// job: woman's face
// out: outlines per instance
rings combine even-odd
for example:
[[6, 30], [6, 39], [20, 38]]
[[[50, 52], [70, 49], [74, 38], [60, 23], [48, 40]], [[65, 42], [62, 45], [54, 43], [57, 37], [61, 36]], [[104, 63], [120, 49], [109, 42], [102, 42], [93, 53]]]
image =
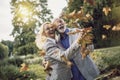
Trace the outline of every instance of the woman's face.
[[55, 29], [52, 24], [48, 23], [46, 24], [45, 24], [43, 28], [44, 32], [44, 33], [46, 37], [55, 38]]

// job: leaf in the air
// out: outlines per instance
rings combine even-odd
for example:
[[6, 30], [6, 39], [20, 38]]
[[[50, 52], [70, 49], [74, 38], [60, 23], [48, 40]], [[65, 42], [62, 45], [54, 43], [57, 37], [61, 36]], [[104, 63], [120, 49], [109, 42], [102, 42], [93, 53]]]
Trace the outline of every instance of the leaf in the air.
[[107, 36], [103, 34], [102, 37], [102, 39], [106, 39], [107, 37]]
[[111, 28], [111, 25], [104, 25], [103, 28], [107, 29], [107, 30]]
[[111, 9], [110, 7], [104, 7], [103, 10], [104, 13], [107, 17], [108, 13], [112, 10]]

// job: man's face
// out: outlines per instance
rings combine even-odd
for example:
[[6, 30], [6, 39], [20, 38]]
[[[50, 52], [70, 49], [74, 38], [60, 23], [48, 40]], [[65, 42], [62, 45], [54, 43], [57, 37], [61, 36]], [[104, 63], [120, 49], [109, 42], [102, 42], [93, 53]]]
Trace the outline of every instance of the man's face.
[[56, 28], [59, 33], [64, 33], [66, 29], [66, 27], [64, 21], [61, 19], [59, 19], [55, 21]]

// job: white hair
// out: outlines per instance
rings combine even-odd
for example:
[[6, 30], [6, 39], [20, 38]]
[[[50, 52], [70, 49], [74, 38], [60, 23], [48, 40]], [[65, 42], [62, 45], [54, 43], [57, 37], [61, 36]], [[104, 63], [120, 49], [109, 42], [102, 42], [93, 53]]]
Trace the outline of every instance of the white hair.
[[54, 23], [59, 20], [60, 20], [64, 23], [66, 22], [61, 18], [55, 18], [53, 22]]

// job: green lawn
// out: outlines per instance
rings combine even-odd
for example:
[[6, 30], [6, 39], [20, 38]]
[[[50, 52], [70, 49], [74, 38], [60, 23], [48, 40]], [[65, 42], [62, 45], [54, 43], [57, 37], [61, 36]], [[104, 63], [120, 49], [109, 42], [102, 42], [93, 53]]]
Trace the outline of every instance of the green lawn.
[[101, 74], [98, 78], [97, 80], [120, 80], [120, 76], [119, 78], [120, 74], [120, 46], [115, 46], [117, 47], [112, 47], [100, 49], [96, 49], [92, 54], [91, 52], [91, 56], [94, 60], [101, 72]]

